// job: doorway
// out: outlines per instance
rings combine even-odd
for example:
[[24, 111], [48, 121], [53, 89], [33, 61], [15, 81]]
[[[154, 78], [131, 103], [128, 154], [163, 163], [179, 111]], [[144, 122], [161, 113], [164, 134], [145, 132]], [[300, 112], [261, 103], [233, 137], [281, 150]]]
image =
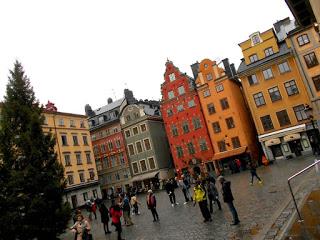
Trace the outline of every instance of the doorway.
[[295, 140], [288, 142], [289, 144], [290, 149], [293, 154], [294, 152], [296, 156], [301, 156], [302, 154], [303, 149], [301, 143], [300, 139], [296, 140]]
[[77, 200], [77, 195], [72, 195], [71, 197], [72, 205], [73, 209], [76, 209], [78, 205]]
[[281, 145], [279, 144], [275, 145], [270, 146], [271, 150], [273, 154], [274, 158], [283, 156], [283, 151], [282, 153]]

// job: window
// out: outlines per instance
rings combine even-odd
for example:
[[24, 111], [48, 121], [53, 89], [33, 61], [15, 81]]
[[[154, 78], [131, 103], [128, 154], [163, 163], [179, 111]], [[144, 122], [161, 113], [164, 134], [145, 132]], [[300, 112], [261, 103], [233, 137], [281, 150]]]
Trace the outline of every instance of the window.
[[100, 171], [102, 170], [102, 165], [100, 159], [96, 159], [95, 161], [97, 170]]
[[118, 139], [115, 141], [115, 145], [118, 150], [121, 146], [121, 142], [120, 139]]
[[134, 155], [135, 154], [133, 144], [129, 144], [128, 147], [129, 155]]
[[282, 98], [280, 93], [278, 87], [274, 87], [269, 89], [268, 90], [272, 103], [273, 102], [280, 100]]
[[315, 89], [318, 91], [320, 91], [320, 75], [318, 75], [312, 78], [312, 79], [314, 83]]
[[258, 58], [257, 54], [252, 54], [254, 55], [249, 56], [250, 62], [251, 63], [258, 61]]
[[202, 139], [200, 139], [199, 144], [201, 152], [202, 151], [206, 151], [208, 148], [207, 147], [206, 140]]
[[174, 81], [176, 78], [175, 79], [175, 75], [176, 74], [172, 73], [170, 75], [169, 73], [169, 78], [170, 82]]
[[135, 112], [134, 114], [134, 118], [137, 119], [140, 117], [139, 113]]
[[97, 190], [96, 189], [92, 190], [92, 191], [94, 199], [96, 199], [98, 196]]
[[167, 116], [169, 117], [173, 115], [173, 113], [172, 109], [167, 109]]
[[228, 129], [234, 128], [235, 126], [234, 121], [232, 117], [227, 118], [225, 119]]
[[150, 157], [152, 158], [148, 158], [149, 165], [150, 169], [155, 169], [156, 168], [154, 158]]
[[183, 131], [184, 133], [188, 133], [189, 131], [189, 129], [188, 122], [184, 122], [182, 125]]
[[201, 123], [199, 118], [194, 118], [192, 119], [194, 127], [195, 130], [201, 128]]
[[79, 145], [77, 136], [75, 135], [72, 136], [73, 140], [73, 142], [74, 144], [72, 145], [77, 146]]
[[[118, 128], [114, 128], [113, 131], [113, 133], [117, 133], [118, 132]], [[108, 130], [109, 130], [109, 129], [108, 128]]]
[[258, 33], [255, 34], [251, 36], [252, 45], [255, 45], [260, 43], [261, 42], [260, 37]]
[[274, 129], [274, 128], [270, 115], [265, 115], [267, 116], [264, 116], [260, 118], [264, 129], [266, 131]]
[[129, 138], [131, 136], [130, 131], [131, 130], [126, 130], [125, 132], [126, 138]]
[[67, 136], [66, 135], [62, 135], [61, 137], [62, 143], [63, 146], [67, 146], [68, 145], [67, 140]]
[[207, 107], [209, 115], [211, 115], [215, 113], [215, 111], [216, 113], [215, 108], [213, 103], [209, 103], [208, 105], [207, 103]]
[[239, 138], [237, 137], [233, 137], [232, 139], [231, 137], [232, 145], [234, 149], [237, 148], [241, 147]]
[[124, 154], [122, 153], [119, 154], [120, 163], [121, 165], [125, 165], [125, 161]]
[[71, 163], [70, 156], [71, 155], [68, 154], [64, 155], [65, 162], [65, 166], [71, 166]]
[[218, 133], [222, 131], [221, 130], [219, 122], [213, 122], [212, 125], [214, 133]]
[[135, 174], [139, 172], [138, 166], [137, 162], [133, 162], [135, 163], [132, 163], [132, 167], [133, 171]]
[[113, 156], [110, 156], [111, 167], [116, 167], [118, 165], [117, 160], [115, 155], [111, 155]]
[[265, 102], [262, 92], [258, 92], [260, 93], [257, 93], [253, 95], [255, 103], [257, 107], [264, 105], [265, 105]]
[[315, 54], [316, 53], [312, 52], [304, 56], [305, 61], [308, 68], [314, 67], [315, 66], [319, 64]]
[[72, 174], [68, 174], [67, 179], [68, 177], [68, 184], [70, 185], [74, 184], [74, 179]]
[[220, 100], [222, 110], [223, 109], [224, 110], [229, 108], [229, 106], [227, 98], [224, 98]]
[[95, 155], [97, 155], [99, 153], [98, 146], [94, 146], [93, 149]]
[[284, 62], [278, 65], [279, 71], [281, 74], [288, 72], [290, 72], [290, 68], [287, 61]]
[[94, 180], [95, 174], [93, 169], [89, 169], [89, 176], [90, 180]]
[[84, 145], [88, 146], [89, 145], [88, 142], [87, 136], [84, 135], [82, 136]]
[[88, 197], [88, 193], [86, 192], [84, 192], [83, 195], [84, 202], [88, 200], [89, 198]]
[[149, 139], [144, 139], [143, 142], [144, 140], [144, 145], [146, 150], [151, 150], [151, 147]]
[[106, 148], [105, 144], [102, 144], [101, 147], [101, 153], [105, 153], [106, 152]]
[[220, 152], [223, 152], [227, 150], [226, 147], [226, 145], [225, 140], [221, 140], [223, 141], [219, 141], [217, 142], [218, 146]]
[[188, 107], [190, 108], [195, 106], [195, 101], [194, 100], [190, 100], [189, 102], [188, 100]]
[[85, 182], [84, 172], [83, 174], [83, 172], [79, 172], [80, 183], [81, 182]]
[[92, 163], [91, 159], [91, 155], [89, 151], [87, 154], [86, 152], [86, 156], [87, 164], [91, 164]]
[[142, 172], [147, 171], [146, 161], [145, 160], [141, 160], [140, 163], [141, 170]]
[[141, 124], [143, 125], [140, 125], [141, 132], [145, 132], [146, 130], [146, 124]]
[[117, 173], [115, 173], [115, 178], [118, 182], [120, 179], [120, 175], [117, 171]]
[[131, 120], [131, 116], [129, 114], [128, 116], [127, 114], [126, 119], [127, 122]]
[[248, 76], [248, 81], [250, 85], [253, 85], [258, 83], [258, 80], [255, 74]]
[[297, 41], [300, 47], [301, 46], [302, 46], [309, 43], [310, 42], [307, 34], [302, 34], [304, 35], [299, 35], [301, 36], [297, 37]]
[[208, 80], [212, 80], [213, 78], [211, 73], [208, 73], [206, 76], [207, 81]]
[[110, 140], [108, 143], [108, 147], [109, 151], [112, 151], [113, 149], [113, 144]]
[[276, 112], [276, 113], [280, 126], [283, 126], [291, 124], [289, 117], [286, 110], [281, 110], [283, 111]]
[[70, 127], [75, 127], [75, 123], [74, 120], [70, 120]]
[[184, 110], [183, 105], [181, 104], [177, 106], [177, 111], [180, 112]]
[[133, 130], [133, 135], [137, 135], [138, 133], [138, 129], [139, 128], [135, 127], [131, 130]]
[[136, 142], [137, 153], [141, 153], [143, 151], [141, 142]]
[[292, 81], [289, 81], [285, 83], [284, 83], [288, 96], [294, 95], [299, 93], [298, 89], [296, 85], [295, 80], [290, 80]]
[[81, 120], [80, 123], [80, 128], [85, 128], [85, 124], [83, 120]]
[[168, 98], [171, 99], [175, 97], [175, 96], [173, 91], [169, 91], [168, 94]]
[[95, 134], [91, 135], [92, 142], [93, 141], [97, 140], [96, 139], [96, 135]]
[[216, 91], [217, 93], [223, 91], [224, 89], [223, 84], [220, 84], [215, 87], [216, 89]]
[[76, 153], [76, 155], [77, 165], [81, 165], [82, 164], [81, 153]]
[[172, 125], [171, 127], [172, 135], [174, 136], [178, 136], [178, 130], [175, 125]]
[[181, 146], [176, 146], [177, 154], [177, 156], [180, 157], [178, 158], [183, 157], [183, 150]]
[[295, 113], [297, 120], [300, 121], [307, 119], [308, 119], [308, 118], [305, 112], [305, 108], [304, 105], [300, 105], [293, 107], [293, 109]]
[[183, 86], [179, 86], [181, 87], [178, 87], [178, 91], [179, 95], [181, 95], [185, 93], [185, 90]]
[[60, 126], [64, 126], [64, 120], [63, 119], [59, 119], [58, 125]]
[[106, 156], [104, 156], [103, 160], [103, 164], [104, 168], [108, 168], [110, 165], [109, 158]]
[[273, 54], [274, 52], [273, 53], [273, 49], [274, 48], [270, 47], [264, 50], [265, 56], [266, 57], [267, 57]]
[[187, 147], [188, 147], [189, 154], [194, 154], [195, 152], [195, 150], [192, 142], [188, 142], [190, 143], [187, 143]]
[[203, 92], [204, 99], [205, 98], [209, 96], [211, 96], [210, 90], [209, 89]]
[[267, 80], [273, 78], [273, 74], [271, 68], [267, 68], [269, 69], [263, 70], [263, 74], [266, 81]]

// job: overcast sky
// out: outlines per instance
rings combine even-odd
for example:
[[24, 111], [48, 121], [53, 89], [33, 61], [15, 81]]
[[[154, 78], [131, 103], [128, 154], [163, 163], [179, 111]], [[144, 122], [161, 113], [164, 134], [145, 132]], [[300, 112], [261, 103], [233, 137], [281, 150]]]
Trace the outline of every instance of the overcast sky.
[[116, 1], [100, 0], [37, 0], [0, 0], [0, 101], [3, 100], [9, 72], [15, 60], [21, 61], [35, 91], [37, 98], [44, 104], [49, 100], [55, 103], [59, 111], [84, 114], [84, 104], [89, 103], [94, 110], [106, 104], [109, 96], [115, 100], [122, 97], [124, 88], [132, 89], [136, 99], [153, 99], [157, 100], [161, 99], [160, 85], [163, 81], [166, 59], [169, 58], [181, 71], [191, 75], [190, 65], [205, 58], [216, 60], [227, 58], [238, 67], [242, 56], [238, 43], [248, 39], [249, 35], [256, 31], [264, 31], [272, 27], [273, 23], [288, 16], [292, 16], [284, 0], [193, 0], [120, 0]]

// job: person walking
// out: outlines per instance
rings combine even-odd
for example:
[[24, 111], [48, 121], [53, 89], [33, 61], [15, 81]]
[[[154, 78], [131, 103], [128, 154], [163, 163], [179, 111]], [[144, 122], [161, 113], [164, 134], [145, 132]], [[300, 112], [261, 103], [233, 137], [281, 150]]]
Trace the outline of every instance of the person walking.
[[120, 199], [117, 199], [117, 201], [113, 201], [112, 206], [110, 208], [110, 213], [112, 220], [112, 225], [115, 226], [116, 230], [118, 233], [118, 240], [123, 240], [121, 236], [122, 231], [121, 222], [120, 217], [121, 219], [122, 213], [120, 206]]
[[133, 223], [131, 219], [130, 213], [131, 211], [130, 202], [129, 198], [128, 193], [125, 193], [125, 195], [122, 202], [123, 215], [126, 226], [130, 226], [134, 224]]
[[96, 212], [97, 208], [97, 207], [96, 203], [92, 198], [91, 200], [91, 204], [92, 202], [91, 207], [91, 211], [95, 217], [96, 220], [97, 218]]
[[217, 203], [219, 210], [222, 210], [220, 201], [219, 200], [219, 196], [218, 191], [215, 185], [215, 181], [214, 178], [208, 178], [207, 181], [207, 187], [208, 197], [209, 201], [210, 213], [213, 213], [213, 202], [216, 203]]
[[166, 191], [169, 197], [172, 207], [173, 207], [178, 204], [176, 201], [176, 197], [174, 192], [175, 190], [174, 182], [172, 178], [169, 182], [168, 180], [165, 186]]
[[140, 215], [139, 209], [138, 205], [141, 203], [137, 200], [137, 198], [136, 194], [133, 194], [132, 198], [131, 196], [131, 202], [130, 200], [132, 207], [133, 205], [133, 214], [138, 215]]
[[101, 217], [101, 221], [103, 225], [105, 234], [109, 234], [112, 232], [110, 231], [109, 230], [109, 211], [105, 205], [103, 204], [105, 203], [101, 203], [98, 205]]
[[187, 186], [184, 184], [183, 179], [179, 179], [181, 180], [178, 180], [178, 185], [181, 189], [185, 198], [185, 200], [184, 204], [187, 204], [189, 202], [189, 198], [187, 194]]
[[231, 190], [231, 185], [230, 181], [226, 181], [224, 177], [219, 175], [218, 180], [221, 184], [222, 188], [222, 192], [224, 201], [228, 206], [232, 214], [233, 218], [233, 223], [230, 225], [238, 225], [240, 222], [238, 215], [233, 203], [234, 198]]
[[78, 214], [77, 216], [77, 220], [71, 228], [70, 226], [71, 231], [75, 233], [75, 239], [78, 240], [87, 240], [88, 238], [89, 232], [91, 229], [91, 227], [88, 221], [84, 219], [83, 215], [82, 214]]
[[194, 202], [194, 207], [196, 203], [198, 203], [205, 222], [210, 221], [212, 221], [211, 215], [208, 209], [207, 203], [206, 192], [200, 181], [197, 181], [195, 186], [194, 189], [194, 194], [193, 198]]
[[251, 187], [253, 184], [253, 180], [255, 176], [258, 180], [260, 185], [261, 183], [262, 185], [262, 180], [257, 174], [256, 169], [256, 165], [252, 160], [249, 165], [250, 169], [251, 177], [251, 181], [250, 183]]
[[147, 197], [146, 196], [147, 206], [148, 208], [151, 212], [154, 219], [153, 222], [159, 221], [159, 217], [156, 209], [156, 200], [155, 195], [154, 195], [152, 190], [150, 190], [152, 189], [148, 190]]

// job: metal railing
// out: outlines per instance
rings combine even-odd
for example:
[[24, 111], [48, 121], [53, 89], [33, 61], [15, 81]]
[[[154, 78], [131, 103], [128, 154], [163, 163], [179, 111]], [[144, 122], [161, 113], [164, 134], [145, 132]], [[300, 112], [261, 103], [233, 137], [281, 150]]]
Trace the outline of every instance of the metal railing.
[[292, 197], [297, 213], [298, 213], [299, 221], [302, 222], [303, 220], [302, 218], [299, 210], [293, 193], [292, 188], [290, 184], [290, 181], [294, 178], [298, 176], [308, 170], [314, 166], [317, 166], [315, 165], [320, 164], [320, 160], [316, 160], [315, 162], [307, 167], [300, 171], [288, 178], [288, 183], [289, 187]]

